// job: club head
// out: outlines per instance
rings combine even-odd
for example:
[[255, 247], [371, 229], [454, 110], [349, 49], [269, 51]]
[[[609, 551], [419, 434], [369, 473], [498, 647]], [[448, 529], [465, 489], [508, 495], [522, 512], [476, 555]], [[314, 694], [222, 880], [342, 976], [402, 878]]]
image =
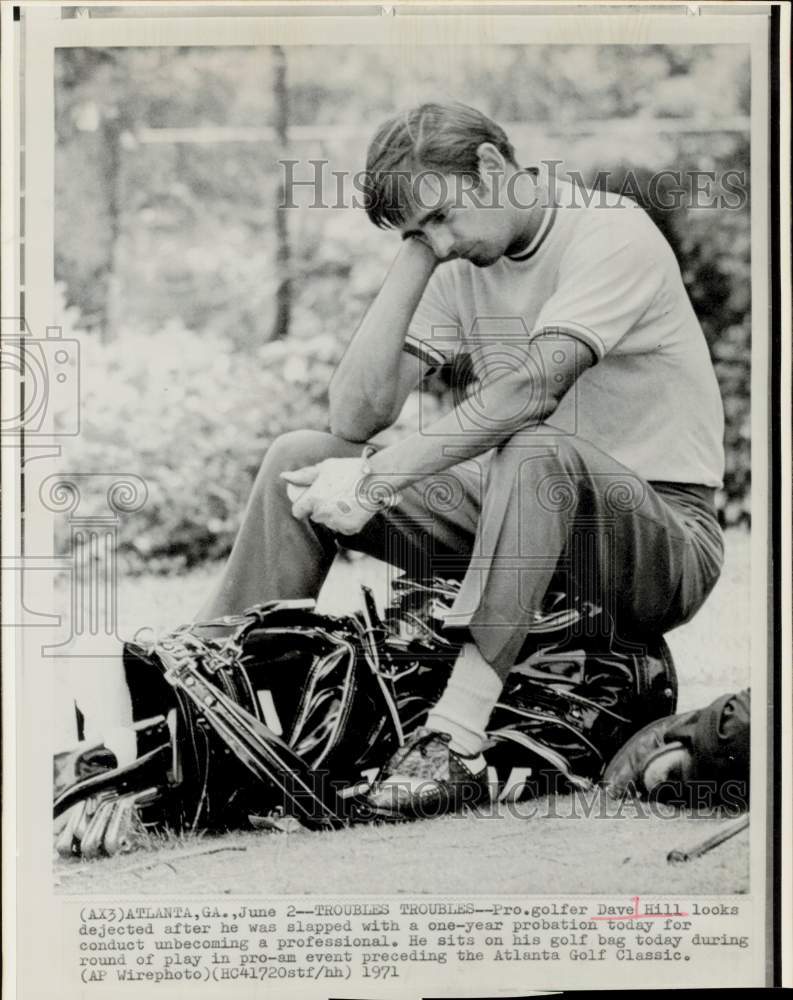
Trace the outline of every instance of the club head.
[[140, 808], [155, 801], [159, 794], [159, 789], [152, 787], [141, 791], [123, 796], [115, 802], [103, 835], [102, 846], [104, 853], [109, 856], [134, 850], [145, 842], [146, 830], [141, 818]]
[[103, 847], [104, 835], [118, 800], [114, 797], [105, 799], [98, 807], [81, 840], [80, 847], [80, 853], [84, 859], [91, 860], [101, 856], [104, 852]]

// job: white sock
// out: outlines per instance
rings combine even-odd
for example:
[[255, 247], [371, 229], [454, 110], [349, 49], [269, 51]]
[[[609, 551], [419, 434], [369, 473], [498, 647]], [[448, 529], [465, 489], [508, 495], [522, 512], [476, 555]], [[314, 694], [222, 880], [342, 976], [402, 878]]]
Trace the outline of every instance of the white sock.
[[[466, 643], [461, 650], [441, 698], [428, 714], [425, 725], [430, 729], [448, 733], [452, 736], [450, 745], [453, 750], [466, 756], [475, 756], [481, 754], [486, 738], [485, 730], [490, 716], [503, 688], [503, 682], [472, 643]], [[485, 764], [483, 759], [472, 763], [472, 770], [477, 770]]]
[[101, 740], [106, 732], [117, 727], [129, 725], [132, 721], [132, 704], [123, 664], [123, 645], [119, 642], [117, 654], [98, 657], [86, 657], [72, 660], [70, 665], [71, 697], [77, 704], [84, 717], [84, 740]]

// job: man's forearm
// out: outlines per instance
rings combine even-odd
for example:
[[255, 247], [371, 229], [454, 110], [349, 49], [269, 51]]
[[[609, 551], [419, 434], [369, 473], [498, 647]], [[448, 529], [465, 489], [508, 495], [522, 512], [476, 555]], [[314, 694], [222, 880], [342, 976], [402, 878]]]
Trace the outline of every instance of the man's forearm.
[[370, 463], [372, 470], [383, 477], [396, 491], [425, 477], [498, 446], [520, 431], [544, 421], [553, 413], [562, 397], [572, 389], [578, 376], [596, 361], [591, 349], [575, 337], [555, 332], [551, 334], [539, 334], [532, 342], [525, 360], [513, 372], [481, 385], [476, 391], [475, 400], [464, 401], [437, 422], [384, 449], [373, 456]]
[[[384, 449], [368, 459], [370, 470], [359, 458], [327, 459], [317, 465], [281, 475], [294, 485], [309, 485], [307, 492], [296, 500], [293, 512], [296, 517], [307, 516], [342, 535], [357, 534], [373, 516], [375, 509], [365, 498], [369, 488], [386, 484], [393, 492], [392, 500], [398, 503], [398, 491], [413, 483], [490, 449], [543, 421], [554, 411], [558, 402], [571, 388], [578, 373], [594, 362], [594, 352], [578, 339], [560, 336], [554, 332], [553, 336], [538, 334], [529, 349], [529, 355], [509, 374], [481, 385], [475, 396], [476, 413], [470, 398], [431, 426]], [[374, 490], [379, 506], [386, 499], [379, 488]]]
[[332, 378], [329, 391], [331, 431], [354, 440], [365, 440], [395, 420], [400, 387], [399, 377], [405, 338], [413, 315], [437, 263], [437, 259], [428, 247], [412, 239], [403, 244], [380, 291], [369, 309]]
[[427, 476], [437, 473], [498, 446], [519, 431], [542, 422], [556, 409], [557, 399], [550, 394], [539, 396], [531, 404], [531, 386], [524, 377], [508, 375], [485, 386], [477, 395], [476, 411], [487, 415], [486, 420], [478, 420], [467, 403], [459, 405], [428, 428], [420, 430], [376, 453], [370, 460], [370, 466], [375, 476], [382, 477], [393, 490], [397, 491]]

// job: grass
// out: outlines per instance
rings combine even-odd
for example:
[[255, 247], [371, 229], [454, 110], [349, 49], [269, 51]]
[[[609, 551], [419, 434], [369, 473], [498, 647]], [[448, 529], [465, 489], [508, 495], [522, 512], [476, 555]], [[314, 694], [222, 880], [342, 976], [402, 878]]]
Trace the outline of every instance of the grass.
[[746, 892], [748, 883], [748, 830], [702, 857], [681, 865], [669, 865], [665, 858], [670, 848], [694, 845], [729, 822], [715, 817], [665, 819], [639, 817], [572, 819], [563, 804], [557, 804], [557, 817], [528, 819], [506, 813], [480, 818], [457, 816], [426, 820], [398, 827], [369, 826], [332, 833], [301, 832], [296, 834], [246, 832], [173, 841], [156, 850], [89, 862], [60, 863], [57, 872], [61, 892], [122, 894], [207, 892], [237, 894], [455, 894], [522, 895], [574, 893], [599, 893], [615, 895], [713, 893]]
[[[481, 818], [449, 817], [396, 827], [370, 826], [333, 833], [235, 833], [217, 837], [168, 837], [139, 854], [95, 861], [56, 862], [56, 876], [62, 893], [137, 893], [212, 892], [243, 893], [485, 893], [489, 894], [594, 893], [727, 893], [748, 891], [748, 832], [744, 832], [703, 857], [683, 865], [667, 865], [665, 858], [670, 848], [693, 845], [728, 822], [715, 816], [647, 817], [609, 808], [571, 820], [568, 799], [544, 816], [541, 803], [528, 815], [501, 808], [498, 815]], [[704, 705], [721, 693], [749, 685], [749, 535], [737, 530], [728, 532], [725, 567], [720, 581], [695, 620], [666, 636], [677, 664], [680, 687], [679, 711]], [[192, 618], [220, 569], [214, 565], [179, 578], [130, 578], [119, 581], [120, 634], [131, 635], [144, 624], [161, 632]], [[349, 598], [360, 581], [370, 585], [382, 605], [387, 586], [384, 567], [370, 559], [336, 562], [319, 602], [328, 613], [349, 610]]]

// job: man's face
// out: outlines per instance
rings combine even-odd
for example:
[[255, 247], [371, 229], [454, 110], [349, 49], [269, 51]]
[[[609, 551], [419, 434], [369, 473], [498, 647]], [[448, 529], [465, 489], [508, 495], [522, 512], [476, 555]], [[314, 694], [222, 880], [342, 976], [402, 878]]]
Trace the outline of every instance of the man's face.
[[480, 267], [490, 266], [503, 255], [514, 238], [511, 218], [499, 196], [498, 178], [494, 176], [478, 183], [473, 178], [457, 175], [442, 175], [428, 171], [411, 177], [408, 183], [415, 206], [400, 229], [404, 240], [413, 236], [428, 244], [440, 260], [463, 258]]

